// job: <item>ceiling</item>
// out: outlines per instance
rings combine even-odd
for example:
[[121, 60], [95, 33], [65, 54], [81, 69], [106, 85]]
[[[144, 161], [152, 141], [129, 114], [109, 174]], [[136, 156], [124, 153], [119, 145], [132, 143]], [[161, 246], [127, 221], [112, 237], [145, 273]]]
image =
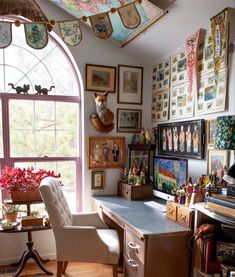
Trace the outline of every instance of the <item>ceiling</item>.
[[[154, 4], [158, 3], [163, 8], [169, 7], [167, 9], [168, 13], [142, 33], [123, 47], [123, 51], [125, 51], [136, 54], [136, 56], [141, 57], [144, 62], [148, 64], [158, 60], [165, 56], [174, 53], [175, 50], [183, 46], [186, 37], [199, 28], [208, 29], [210, 28], [210, 18], [222, 10], [227, 7], [231, 7], [235, 8], [235, 0], [177, 0], [170, 6], [168, 5], [175, 0], [149, 0]], [[60, 4], [66, 0], [50, 0], [65, 10], [67, 9]], [[91, 0], [97, 3], [98, 0]], [[77, 17], [81, 17], [80, 13]], [[106, 43], [110, 43], [109, 39]], [[113, 1], [115, 0], [108, 0]]]

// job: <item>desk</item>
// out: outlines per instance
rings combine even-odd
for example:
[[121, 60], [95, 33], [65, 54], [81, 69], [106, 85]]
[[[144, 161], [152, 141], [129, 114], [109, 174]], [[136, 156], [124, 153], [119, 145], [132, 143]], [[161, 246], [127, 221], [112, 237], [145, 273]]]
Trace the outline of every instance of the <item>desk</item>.
[[123, 255], [124, 277], [189, 277], [191, 268], [191, 255], [188, 242], [192, 234], [191, 230], [178, 224], [175, 222], [167, 219], [164, 212], [165, 208], [165, 204], [162, 200], [160, 203], [155, 200], [141, 201], [129, 201], [121, 197], [115, 196], [94, 196], [93, 208], [98, 211], [104, 221], [112, 228], [117, 229], [121, 244], [121, 251]]
[[[39, 226], [28, 229], [29, 228], [25, 229], [18, 225], [17, 227], [11, 230], [4, 230], [0, 227], [0, 232], [6, 233], [10, 233], [27, 232], [28, 238], [27, 242], [26, 243], [28, 250], [23, 253], [21, 258], [18, 263], [11, 264], [14, 266], [19, 266], [17, 271], [13, 276], [13, 277], [17, 277], [22, 271], [27, 261], [31, 258], [33, 259], [40, 268], [43, 271], [48, 275], [53, 275], [53, 273], [49, 271], [44, 267], [43, 263], [48, 261], [41, 258], [37, 250], [33, 249], [33, 245], [34, 243], [32, 237], [32, 232], [35, 231], [41, 231], [51, 229], [50, 227]], [[42, 203], [42, 201], [38, 201], [28, 202], [30, 201], [24, 202], [14, 202], [14, 203], [10, 200], [6, 201], [6, 204], [11, 205], [26, 205], [27, 209], [27, 215], [31, 214], [30, 206], [33, 204], [38, 204]]]

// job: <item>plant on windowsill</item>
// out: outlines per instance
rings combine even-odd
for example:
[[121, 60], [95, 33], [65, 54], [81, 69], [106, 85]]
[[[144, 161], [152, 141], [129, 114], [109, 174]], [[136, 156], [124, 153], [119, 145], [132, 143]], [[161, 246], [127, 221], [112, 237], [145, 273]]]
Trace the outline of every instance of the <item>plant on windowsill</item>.
[[3, 189], [10, 193], [13, 202], [37, 201], [41, 200], [41, 196], [38, 190], [39, 185], [44, 178], [49, 176], [59, 178], [61, 174], [57, 174], [53, 171], [41, 169], [36, 172], [33, 167], [23, 168], [24, 169], [19, 168], [9, 167], [6, 166], [2, 171], [2, 173], [0, 176], [0, 189]]

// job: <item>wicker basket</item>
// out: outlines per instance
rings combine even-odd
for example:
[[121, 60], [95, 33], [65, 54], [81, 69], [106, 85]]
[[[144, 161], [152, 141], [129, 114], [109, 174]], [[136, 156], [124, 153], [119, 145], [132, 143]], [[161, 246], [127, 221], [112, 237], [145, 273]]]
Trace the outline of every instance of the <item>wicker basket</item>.
[[41, 201], [42, 199], [40, 194], [38, 188], [31, 188], [26, 191], [18, 190], [20, 189], [15, 189], [11, 191], [11, 198], [13, 203], [16, 202], [28, 202]]

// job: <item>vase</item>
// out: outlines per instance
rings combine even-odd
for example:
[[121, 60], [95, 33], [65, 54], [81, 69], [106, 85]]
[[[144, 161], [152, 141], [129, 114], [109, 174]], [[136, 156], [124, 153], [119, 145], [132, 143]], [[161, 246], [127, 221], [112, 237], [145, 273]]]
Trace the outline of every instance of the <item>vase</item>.
[[4, 216], [8, 223], [9, 222], [16, 222], [17, 220], [18, 212], [4, 212]]
[[33, 188], [30, 188], [25, 191], [23, 191], [19, 189], [13, 189], [11, 192], [11, 198], [13, 203], [16, 202], [29, 202], [40, 201], [42, 200], [41, 196], [37, 187]]

